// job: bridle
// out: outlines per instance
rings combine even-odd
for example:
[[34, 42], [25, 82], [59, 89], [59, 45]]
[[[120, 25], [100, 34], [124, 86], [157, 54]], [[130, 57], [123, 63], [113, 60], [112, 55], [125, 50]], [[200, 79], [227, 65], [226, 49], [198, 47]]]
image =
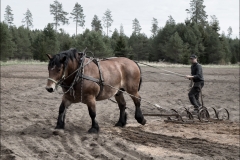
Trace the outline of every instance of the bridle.
[[81, 59], [80, 57], [79, 65], [78, 69], [77, 69], [69, 75], [67, 77], [66, 74], [67, 66], [64, 66], [64, 69], [63, 74], [60, 80], [57, 81], [51, 78], [47, 78], [47, 80], [49, 80], [55, 83], [55, 88], [56, 90], [58, 86], [65, 87], [69, 87], [69, 89], [65, 92], [63, 93], [65, 93], [69, 92], [71, 87], [73, 87], [74, 83], [75, 85], [76, 79], [75, 81], [76, 77], [75, 75], [75, 78], [72, 84], [70, 85], [72, 86], [67, 86], [63, 85], [63, 82], [75, 73], [78, 72], [78, 75], [80, 70], [84, 71], [83, 70], [83, 69], [86, 65], [90, 63], [91, 61], [84, 65], [83, 66], [86, 56], [85, 50], [84, 49], [83, 53], [81, 52], [77, 54], [82, 54]]
[[64, 81], [65, 79], [69, 77], [70, 76], [66, 77], [65, 75], [66, 69], [68, 67], [64, 67], [64, 71], [62, 76], [61, 79], [57, 81], [51, 78], [47, 78], [47, 80], [49, 80], [55, 83], [55, 90], [58, 86], [62, 86], [61, 85]]
[[[89, 76], [84, 75], [84, 67], [90, 63], [95, 59], [91, 57], [90, 57], [89, 61], [85, 64], [84, 64], [86, 56], [86, 49], [82, 52], [77, 53], [82, 55], [79, 61], [79, 65], [78, 69], [77, 69], [73, 72], [70, 75], [66, 76], [66, 68], [68, 67], [64, 67], [64, 71], [61, 79], [57, 81], [51, 78], [48, 78], [48, 79], [56, 84], [54, 90], [58, 88], [58, 86], [60, 86], [64, 88], [68, 88], [68, 90], [63, 93], [65, 94], [69, 92], [70, 92], [70, 96], [71, 94], [74, 98], [75, 100], [75, 93], [74, 88], [73, 88], [75, 84], [79, 82], [80, 79], [81, 81], [81, 103], [82, 101], [82, 93], [83, 83], [83, 79], [87, 79], [93, 81], [97, 83], [98, 81], [97, 79], [89, 77]], [[70, 86], [63, 85], [63, 82], [75, 73], [78, 73], [75, 76], [73, 81]]]

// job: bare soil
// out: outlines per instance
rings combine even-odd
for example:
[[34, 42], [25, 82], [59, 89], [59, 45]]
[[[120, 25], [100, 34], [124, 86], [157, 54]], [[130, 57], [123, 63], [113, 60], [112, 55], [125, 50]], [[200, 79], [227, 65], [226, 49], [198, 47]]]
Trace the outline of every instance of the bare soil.
[[[135, 159], [226, 159], [240, 159], [239, 145], [239, 69], [224, 69], [204, 68], [205, 84], [203, 91], [205, 106], [209, 108], [211, 116], [213, 116], [212, 106], [218, 109], [227, 108], [230, 112], [230, 121], [215, 123], [205, 123], [185, 124], [165, 123], [163, 117], [146, 117], [148, 123], [144, 126], [140, 126], [134, 118], [134, 108], [133, 103], [129, 97], [125, 96], [127, 101], [128, 123], [125, 128], [118, 128], [113, 126], [118, 121], [119, 113], [118, 106], [108, 100], [97, 102], [97, 119], [101, 128], [100, 134], [88, 134], [87, 131], [89, 129], [91, 122], [86, 106], [82, 104], [73, 104], [68, 110], [66, 117], [66, 124], [65, 131], [58, 135], [52, 135], [55, 127], [62, 94], [57, 92], [50, 94], [45, 90], [46, 80], [48, 76], [47, 66], [43, 65], [12, 65], [12, 66], [1, 66], [1, 159], [6, 160], [17, 159], [32, 160], [45, 159], [43, 160], [100, 159], [124, 159], [128, 160]], [[187, 96], [189, 81], [175, 76], [170, 76], [159, 74], [162, 71], [147, 67], [142, 67], [143, 83], [140, 92], [142, 98], [158, 104], [164, 109], [168, 110], [172, 108], [182, 111], [184, 107], [191, 107]], [[159, 110], [143, 102], [141, 107], [144, 113], [160, 113]], [[164, 68], [183, 74], [189, 74], [190, 68]]]

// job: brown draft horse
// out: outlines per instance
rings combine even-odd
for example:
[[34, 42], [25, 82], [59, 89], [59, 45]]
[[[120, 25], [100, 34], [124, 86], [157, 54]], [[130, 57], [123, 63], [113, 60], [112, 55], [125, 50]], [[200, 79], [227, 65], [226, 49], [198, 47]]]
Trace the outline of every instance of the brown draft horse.
[[[81, 102], [87, 105], [90, 116], [92, 120], [92, 125], [88, 132], [91, 133], [97, 133], [99, 130], [99, 125], [95, 119], [96, 115], [96, 101], [104, 100], [108, 99], [113, 96], [114, 96], [118, 104], [120, 111], [120, 116], [118, 121], [115, 126], [125, 126], [127, 121], [127, 115], [125, 111], [126, 107], [126, 103], [124, 99], [123, 93], [118, 90], [125, 91], [132, 95], [131, 97], [135, 105], [135, 118], [137, 122], [143, 125], [147, 122], [144, 117], [140, 108], [140, 96], [138, 92], [140, 88], [141, 82], [141, 71], [139, 66], [133, 61], [129, 59], [121, 57], [117, 58], [113, 58], [105, 59], [99, 61], [99, 66], [94, 63], [91, 58], [84, 57], [84, 53], [78, 53], [76, 49], [70, 49], [70, 50], [62, 52], [53, 56], [47, 55], [49, 59], [48, 69], [49, 73], [49, 77], [47, 83], [46, 90], [53, 93], [57, 85], [61, 86], [63, 91], [65, 93], [62, 98], [62, 102], [59, 108], [59, 113], [56, 128], [54, 129], [64, 129], [65, 123], [65, 116], [68, 105], [69, 106], [73, 103], [77, 103]], [[68, 90], [76, 77], [76, 76], [85, 77], [79, 79], [73, 86], [71, 91]], [[101, 75], [104, 81], [101, 90], [101, 85], [93, 80], [101, 80]], [[79, 75], [77, 75], [78, 66], [82, 66], [83, 72]], [[120, 90], [113, 89], [107, 85], [104, 85], [104, 83], [112, 86]], [[102, 72], [102, 75], [99, 71], [99, 67]]]

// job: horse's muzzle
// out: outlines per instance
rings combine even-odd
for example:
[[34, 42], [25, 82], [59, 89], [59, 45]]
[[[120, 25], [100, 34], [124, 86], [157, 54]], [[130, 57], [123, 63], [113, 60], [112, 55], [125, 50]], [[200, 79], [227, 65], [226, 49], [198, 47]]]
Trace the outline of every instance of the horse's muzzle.
[[51, 93], [55, 90], [51, 87], [46, 87], [46, 90]]

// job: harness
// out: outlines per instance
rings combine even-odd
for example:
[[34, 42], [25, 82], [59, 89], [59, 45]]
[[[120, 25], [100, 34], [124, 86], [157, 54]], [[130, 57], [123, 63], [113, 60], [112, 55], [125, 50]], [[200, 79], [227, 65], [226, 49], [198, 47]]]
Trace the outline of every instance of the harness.
[[[90, 57], [86, 57], [90, 59], [86, 64], [84, 64], [86, 56], [85, 50], [83, 53], [79, 52], [78, 55], [82, 54], [82, 56], [80, 60], [79, 61], [79, 65], [78, 69], [66, 77], [66, 68], [68, 67], [64, 67], [64, 70], [63, 75], [61, 79], [57, 81], [51, 78], [48, 78], [48, 79], [56, 84], [56, 88], [55, 86], [56, 90], [58, 86], [60, 86], [64, 88], [68, 88], [68, 90], [63, 94], [70, 92], [70, 95], [74, 97], [75, 100], [75, 93], [74, 86], [79, 83], [81, 83], [81, 103], [82, 101], [82, 97], [83, 83], [83, 79], [85, 79], [96, 83], [100, 86], [100, 90], [97, 96], [95, 97], [98, 98], [101, 94], [103, 90], [104, 82], [101, 69], [100, 67], [100, 63], [98, 62], [102, 61], [97, 58]], [[99, 72], [99, 79], [93, 78], [95, 77], [88, 76], [84, 74], [84, 67], [90, 63], [93, 62], [95, 63], [98, 68]], [[64, 81], [75, 73], [77, 73], [76, 74], [73, 81], [70, 86], [68, 86], [64, 85]]]

